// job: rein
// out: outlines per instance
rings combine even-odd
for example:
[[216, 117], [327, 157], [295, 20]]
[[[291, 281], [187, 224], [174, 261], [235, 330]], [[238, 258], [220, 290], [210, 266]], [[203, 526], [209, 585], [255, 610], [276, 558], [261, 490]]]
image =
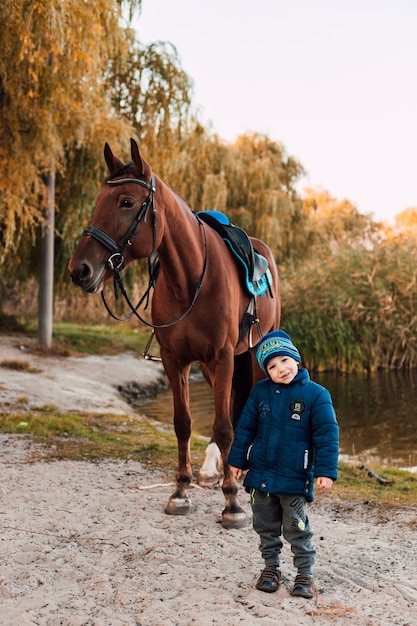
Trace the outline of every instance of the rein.
[[[109, 235], [99, 229], [90, 226], [85, 229], [83, 235], [92, 237], [107, 248], [111, 253], [106, 263], [113, 272], [113, 278], [115, 299], [118, 300], [118, 288], [131, 311], [127, 316], [122, 318], [115, 315], [111, 310], [102, 291], [101, 295], [104, 306], [113, 319], [120, 321], [129, 320], [134, 315], [145, 325], [154, 329], [168, 328], [182, 321], [191, 311], [200, 293], [207, 266], [207, 242], [204, 224], [198, 216], [196, 216], [199, 223], [203, 230], [204, 242], [204, 257], [203, 268], [193, 298], [187, 310], [176, 319], [169, 323], [157, 325], [147, 321], [138, 313], [138, 309], [146, 298], [146, 308], [148, 303], [150, 291], [155, 285], [159, 269], [159, 262], [156, 256], [156, 228], [157, 212], [154, 202], [154, 194], [156, 190], [155, 177], [152, 173], [151, 183], [135, 178], [126, 178], [106, 181], [108, 185], [116, 186], [128, 183], [138, 184], [149, 190], [149, 195], [141, 206], [135, 219], [117, 244]], [[124, 254], [127, 248], [133, 245], [135, 239], [142, 221], [146, 222], [148, 209], [152, 205], [153, 225], [153, 249], [148, 258], [149, 282], [146, 290], [135, 307], [131, 301], [124, 286], [121, 271], [124, 267]], [[151, 257], [155, 257], [151, 263], [151, 261]]]

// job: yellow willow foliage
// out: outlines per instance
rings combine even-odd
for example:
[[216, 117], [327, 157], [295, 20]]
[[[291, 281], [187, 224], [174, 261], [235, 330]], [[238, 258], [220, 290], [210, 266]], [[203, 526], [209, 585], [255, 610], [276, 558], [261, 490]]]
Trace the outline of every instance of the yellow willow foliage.
[[327, 191], [322, 189], [317, 190], [307, 187], [303, 201], [303, 212], [309, 219], [309, 228], [312, 241], [324, 243], [326, 245], [336, 246], [353, 240], [362, 242], [371, 241], [375, 236], [380, 234], [380, 226], [372, 220], [370, 216], [359, 213], [358, 208], [347, 199], [339, 200], [332, 197]]
[[173, 145], [169, 153], [162, 154], [160, 149], [154, 149], [155, 160], [154, 169], [172, 189], [182, 196], [193, 210], [198, 211], [213, 208], [210, 204], [213, 200], [223, 206], [228, 194], [228, 182], [222, 172], [228, 158], [227, 147], [215, 136], [210, 136], [198, 123], [194, 123], [194, 127]]
[[[2, 246], [1, 261], [9, 248], [14, 247], [21, 236], [40, 223], [45, 195], [42, 177], [51, 170], [64, 171], [66, 147], [93, 144], [99, 137], [99, 131], [111, 122], [113, 130], [128, 133], [126, 125], [115, 121], [111, 102], [107, 94], [106, 73], [109, 60], [121, 55], [127, 44], [127, 31], [121, 27], [121, 4], [108, 0], [87, 3], [82, 0], [40, 0], [36, 1], [20, 0], [0, 0], [0, 47], [2, 51], [0, 59], [0, 163], [5, 164], [0, 182], [0, 234]], [[132, 7], [141, 3], [131, 2]]]
[[205, 178], [203, 187], [204, 189], [202, 199], [202, 209], [206, 210], [210, 209], [222, 212], [226, 212], [227, 193], [227, 187], [224, 175], [222, 173], [218, 175], [212, 174], [207, 174]]
[[231, 171], [227, 174], [231, 185], [230, 204], [235, 207], [248, 205], [248, 196], [256, 193], [261, 190], [269, 190], [280, 191], [295, 199], [294, 185], [303, 172], [302, 166], [292, 157], [288, 156], [283, 146], [273, 141], [264, 135], [251, 133], [240, 136], [232, 146], [232, 158], [230, 162]]
[[396, 215], [395, 220], [396, 226], [402, 229], [413, 228], [417, 227], [417, 207], [411, 207]]
[[397, 232], [404, 236], [417, 242], [417, 207], [411, 207], [396, 215], [395, 220], [395, 227], [393, 236], [395, 237]]
[[[122, 111], [132, 118], [135, 123], [139, 136], [145, 138], [149, 147], [157, 143], [166, 146], [181, 139], [181, 132], [186, 129], [191, 101], [192, 87], [192, 81], [181, 67], [180, 60], [175, 46], [167, 43], [159, 42], [148, 46], [145, 51], [140, 45], [131, 56], [130, 63], [125, 65], [125, 73], [119, 76], [120, 86], [124, 90]], [[124, 88], [129, 84], [129, 89]]]

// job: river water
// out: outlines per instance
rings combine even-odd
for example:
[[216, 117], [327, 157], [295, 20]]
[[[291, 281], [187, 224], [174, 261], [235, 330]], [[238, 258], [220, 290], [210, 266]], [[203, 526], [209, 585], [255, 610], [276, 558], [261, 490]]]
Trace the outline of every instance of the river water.
[[[344, 375], [332, 373], [322, 373], [311, 376], [314, 380], [328, 388], [331, 393], [340, 428], [340, 447], [341, 455], [354, 458], [366, 463], [376, 463], [382, 466], [415, 468], [417, 462], [417, 370], [407, 372], [386, 372], [369, 375], [363, 374], [354, 374]], [[190, 386], [191, 411], [193, 419], [193, 433], [210, 437], [214, 406], [210, 388], [201, 376], [194, 376]], [[143, 404], [141, 409], [147, 416], [172, 425], [172, 402], [170, 390], [161, 393], [155, 398]]]

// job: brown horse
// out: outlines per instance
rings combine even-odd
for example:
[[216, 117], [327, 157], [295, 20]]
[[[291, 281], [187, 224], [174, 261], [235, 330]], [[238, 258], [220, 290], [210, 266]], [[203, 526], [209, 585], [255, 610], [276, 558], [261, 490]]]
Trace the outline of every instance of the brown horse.
[[[126, 164], [105, 145], [104, 154], [109, 173], [98, 196], [91, 226], [85, 230], [69, 264], [69, 269], [73, 283], [90, 293], [101, 292], [105, 281], [113, 276], [120, 282], [120, 269], [137, 259], [158, 257], [158, 270], [151, 279], [153, 290], [151, 317], [164, 368], [172, 389], [174, 406], [174, 427], [178, 442], [178, 467], [175, 489], [165, 510], [170, 514], [186, 514], [190, 512], [189, 486], [192, 479], [190, 456], [191, 417], [189, 407], [189, 373], [192, 362], [199, 362], [203, 373], [213, 390], [215, 403], [212, 444], [208, 447], [220, 450], [224, 473], [222, 485], [226, 505], [222, 515], [222, 525], [228, 528], [245, 526], [248, 518], [239, 503], [237, 495], [238, 487], [228, 468], [227, 459], [233, 437], [232, 416], [238, 415], [254, 383], [262, 377], [251, 347], [267, 332], [279, 327], [280, 305], [277, 269], [271, 251], [262, 241], [251, 239], [254, 248], [269, 265], [268, 288], [264, 294], [252, 296], [244, 287], [241, 271], [232, 253], [219, 233], [190, 209], [186, 203], [159, 178], [154, 175], [132, 138], [131, 143], [132, 162]], [[200, 484], [213, 484], [218, 478], [213, 462], [206, 458], [199, 475]], [[251, 322], [247, 327], [241, 322], [249, 317]]]

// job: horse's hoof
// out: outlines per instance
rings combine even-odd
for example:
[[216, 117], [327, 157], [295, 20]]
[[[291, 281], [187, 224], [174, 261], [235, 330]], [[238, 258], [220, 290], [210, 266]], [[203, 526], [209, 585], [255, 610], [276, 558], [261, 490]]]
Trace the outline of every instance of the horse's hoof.
[[220, 477], [218, 473], [209, 473], [201, 472], [200, 470], [198, 477], [198, 484], [203, 487], [211, 487], [219, 483], [219, 479]]
[[249, 525], [250, 519], [244, 511], [236, 513], [223, 512], [222, 517], [221, 524], [223, 528], [230, 529], [237, 529], [245, 527]]
[[188, 498], [169, 498], [168, 504], [165, 509], [165, 513], [171, 515], [186, 515], [190, 514], [191, 510], [191, 500]]

